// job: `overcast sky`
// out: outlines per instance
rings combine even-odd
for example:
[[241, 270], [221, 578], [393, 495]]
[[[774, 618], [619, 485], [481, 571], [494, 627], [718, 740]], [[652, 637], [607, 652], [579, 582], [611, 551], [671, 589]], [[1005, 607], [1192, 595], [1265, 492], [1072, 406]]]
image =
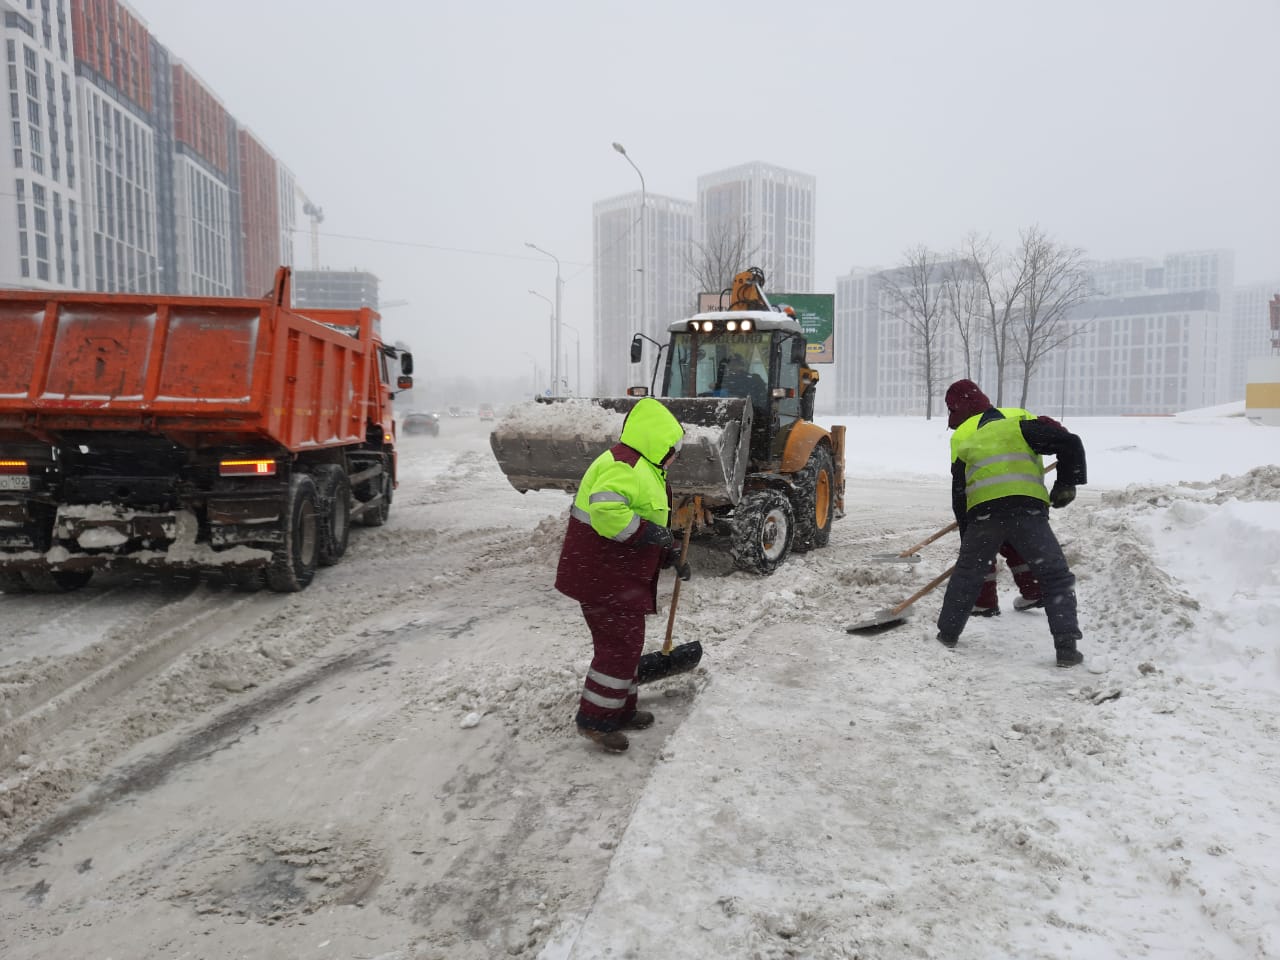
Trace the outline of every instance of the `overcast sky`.
[[[695, 200], [697, 175], [755, 159], [814, 174], [817, 181], [816, 287], [826, 293], [854, 266], [888, 266], [916, 242], [946, 250], [973, 229], [1009, 246], [1030, 223], [1098, 258], [1151, 256], [1179, 250], [1233, 248], [1240, 284], [1280, 279], [1280, 4], [1277, 0], [978, 0], [733, 2], [570, 0], [225, 0], [200, 5], [168, 0], [129, 0], [161, 42], [194, 70], [291, 171], [324, 215], [321, 264], [378, 273], [384, 299], [410, 302], [385, 314], [392, 335], [411, 340], [423, 374], [458, 373], [465, 365], [514, 375], [547, 365], [548, 305], [526, 291], [554, 295], [555, 265], [524, 247], [529, 240], [560, 257], [566, 282], [563, 320], [582, 331], [584, 359], [590, 348], [592, 202], [639, 188], [636, 172], [609, 145], [621, 140], [655, 193]], [[311, 267], [306, 220], [294, 246], [299, 267]]]

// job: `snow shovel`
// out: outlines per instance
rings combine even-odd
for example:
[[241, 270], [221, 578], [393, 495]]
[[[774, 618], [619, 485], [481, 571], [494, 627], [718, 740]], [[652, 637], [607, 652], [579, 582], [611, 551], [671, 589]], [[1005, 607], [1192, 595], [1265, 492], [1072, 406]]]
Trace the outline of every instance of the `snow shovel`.
[[[673, 647], [672, 640], [674, 620], [682, 582], [677, 573], [674, 584], [664, 644], [660, 652], [646, 654], [641, 657], [637, 675], [637, 684], [643, 684], [692, 670], [699, 665], [702, 655], [702, 646], [699, 640]], [[687, 554], [694, 520], [692, 512], [684, 531], [679, 563], [684, 564]]]
[[847, 633], [864, 633], [877, 632], [894, 626], [906, 619], [905, 611], [914, 603], [933, 590], [950, 577], [955, 568], [953, 564], [910, 597], [894, 606], [883, 610], [870, 619], [846, 627]]
[[900, 553], [883, 553], [873, 554], [871, 560], [878, 562], [901, 562], [916, 563], [922, 560], [917, 551], [952, 531], [958, 528], [958, 523], [954, 521], [914, 546], [908, 548]]

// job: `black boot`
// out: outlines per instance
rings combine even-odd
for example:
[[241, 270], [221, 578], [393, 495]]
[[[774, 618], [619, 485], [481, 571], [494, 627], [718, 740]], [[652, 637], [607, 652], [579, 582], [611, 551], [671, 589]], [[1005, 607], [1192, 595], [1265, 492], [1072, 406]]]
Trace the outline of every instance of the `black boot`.
[[1057, 667], [1072, 667], [1083, 663], [1083, 655], [1077, 650], [1077, 642], [1079, 637], [1074, 636], [1054, 637]]

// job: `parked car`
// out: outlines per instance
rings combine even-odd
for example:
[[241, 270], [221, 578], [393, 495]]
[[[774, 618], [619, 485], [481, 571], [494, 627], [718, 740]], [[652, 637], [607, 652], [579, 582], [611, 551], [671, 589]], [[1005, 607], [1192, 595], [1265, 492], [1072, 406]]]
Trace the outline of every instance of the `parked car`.
[[421, 412], [413, 412], [405, 415], [402, 425], [402, 431], [407, 435], [428, 435], [437, 436], [439, 432], [439, 417], [437, 413]]
[[495, 419], [495, 412], [492, 404], [486, 403], [479, 404], [478, 415], [480, 420], [487, 420], [491, 421]]

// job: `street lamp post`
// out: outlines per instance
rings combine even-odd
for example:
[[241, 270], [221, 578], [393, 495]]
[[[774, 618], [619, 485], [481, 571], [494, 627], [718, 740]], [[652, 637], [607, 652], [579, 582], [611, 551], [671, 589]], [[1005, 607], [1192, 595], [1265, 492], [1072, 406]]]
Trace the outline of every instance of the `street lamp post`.
[[[582, 396], [581, 381], [581, 364], [580, 341], [580, 332], [572, 325], [566, 323], [562, 325], [574, 334], [575, 342], [575, 358], [576, 368], [574, 393], [578, 396]], [[567, 355], [566, 357], [566, 367], [567, 365]]]
[[646, 212], [647, 208], [647, 200], [645, 181], [642, 172], [629, 155], [622, 144], [616, 141], [612, 143], [613, 149], [623, 156], [639, 176], [641, 187], [641, 211], [640, 215], [641, 235], [641, 247], [639, 272], [640, 276], [640, 331], [647, 333], [646, 321], [647, 305], [647, 224]]
[[552, 377], [553, 391], [558, 391], [559, 375], [560, 330], [561, 320], [562, 286], [561, 263], [555, 255], [530, 242], [526, 242], [526, 246], [551, 258], [556, 264], [556, 277], [553, 332]]
[[549, 315], [550, 347], [552, 361], [554, 367], [554, 359], [556, 350], [555, 319], [555, 304], [551, 299], [540, 293], [529, 288], [529, 293], [547, 302], [552, 311]]

